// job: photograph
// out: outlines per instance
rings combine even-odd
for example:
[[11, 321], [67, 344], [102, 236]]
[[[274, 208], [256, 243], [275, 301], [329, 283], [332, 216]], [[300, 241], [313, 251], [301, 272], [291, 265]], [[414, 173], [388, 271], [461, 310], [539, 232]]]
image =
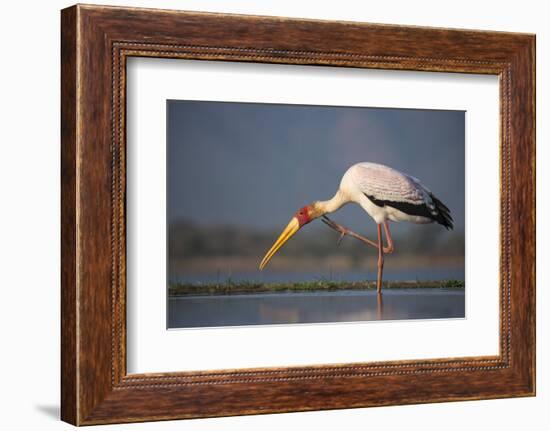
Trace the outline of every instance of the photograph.
[[410, 319], [465, 319], [465, 111], [445, 110], [178, 100], [167, 100], [167, 325], [168, 329], [405, 320]]

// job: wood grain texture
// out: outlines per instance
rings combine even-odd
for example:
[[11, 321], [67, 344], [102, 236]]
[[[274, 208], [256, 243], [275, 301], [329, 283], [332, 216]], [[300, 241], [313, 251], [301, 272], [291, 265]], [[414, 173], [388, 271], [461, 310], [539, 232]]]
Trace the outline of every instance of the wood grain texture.
[[61, 276], [62, 289], [61, 294], [61, 365], [61, 415], [62, 419], [71, 423], [77, 422], [78, 399], [77, 390], [77, 328], [76, 269], [76, 120], [76, 64], [77, 60], [76, 43], [76, 8], [71, 8], [62, 15], [61, 28], [61, 209], [61, 253], [62, 257]]
[[[533, 395], [535, 390], [535, 218], [534, 72], [535, 40], [534, 35], [259, 17], [78, 5], [62, 12], [62, 419], [76, 425], [355, 407]], [[501, 134], [501, 206], [500, 355], [493, 357], [475, 357], [298, 367], [127, 375], [125, 342], [126, 272], [125, 248], [126, 58], [136, 56], [369, 68], [496, 74], [500, 76]]]

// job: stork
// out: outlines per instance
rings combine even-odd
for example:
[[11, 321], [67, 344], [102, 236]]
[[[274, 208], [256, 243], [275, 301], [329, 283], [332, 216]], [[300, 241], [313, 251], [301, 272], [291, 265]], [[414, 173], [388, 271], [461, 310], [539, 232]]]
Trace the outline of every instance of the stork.
[[[381, 294], [384, 259], [384, 255], [394, 252], [394, 246], [388, 222], [410, 222], [418, 224], [438, 223], [448, 229], [453, 229], [453, 221], [449, 208], [416, 178], [385, 165], [367, 162], [361, 162], [350, 167], [342, 177], [339, 188], [331, 199], [324, 201], [316, 201], [299, 209], [260, 263], [259, 269], [263, 270], [274, 255], [300, 228], [318, 218], [323, 216], [323, 222], [340, 233], [339, 242], [347, 234], [377, 249], [378, 255], [377, 292]], [[344, 205], [352, 202], [357, 204], [365, 210], [377, 224], [377, 242], [370, 240], [340, 225], [328, 218], [326, 214], [333, 213]], [[383, 245], [382, 228], [386, 238], [386, 245]]]

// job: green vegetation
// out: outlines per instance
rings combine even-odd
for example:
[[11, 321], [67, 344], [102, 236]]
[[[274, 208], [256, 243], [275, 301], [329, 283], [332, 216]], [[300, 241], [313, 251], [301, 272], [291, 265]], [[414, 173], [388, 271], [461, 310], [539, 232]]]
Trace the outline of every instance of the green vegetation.
[[[252, 282], [233, 282], [230, 280], [224, 283], [212, 284], [200, 284], [174, 283], [169, 286], [169, 296], [228, 294], [251, 293], [298, 292], [325, 291], [350, 290], [372, 290], [376, 289], [376, 281], [349, 282], [343, 281], [338, 282], [334, 281], [317, 281], [294, 283], [269, 283], [265, 284]], [[442, 280], [440, 281], [387, 281], [383, 282], [383, 289], [400, 289], [431, 288], [435, 289], [442, 288], [464, 289], [464, 282], [457, 280]]]

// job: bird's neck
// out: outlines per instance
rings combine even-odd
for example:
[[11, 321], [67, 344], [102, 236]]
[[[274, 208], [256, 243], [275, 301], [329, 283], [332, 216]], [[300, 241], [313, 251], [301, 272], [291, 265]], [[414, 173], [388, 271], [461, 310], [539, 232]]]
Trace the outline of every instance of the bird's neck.
[[321, 216], [325, 214], [331, 213], [337, 210], [349, 201], [339, 189], [334, 196], [330, 199], [325, 201], [318, 201], [313, 204], [315, 212], [315, 216], [317, 217]]

